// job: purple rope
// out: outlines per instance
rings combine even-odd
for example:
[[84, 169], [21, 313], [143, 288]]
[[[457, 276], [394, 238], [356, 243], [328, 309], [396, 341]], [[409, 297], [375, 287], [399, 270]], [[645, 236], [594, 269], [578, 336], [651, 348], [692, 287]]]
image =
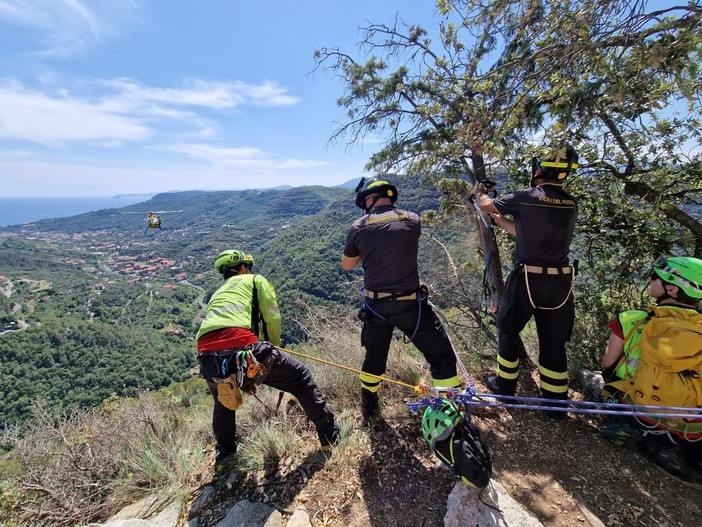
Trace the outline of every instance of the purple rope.
[[[605, 407], [618, 407], [627, 406], [628, 408], [643, 409], [649, 409], [660, 410], [660, 409], [680, 411], [693, 413], [698, 412], [702, 418], [702, 408], [679, 407], [673, 406], [637, 405], [626, 403], [597, 402], [585, 401], [563, 400], [569, 404], [586, 406]], [[475, 397], [488, 397], [496, 399], [515, 400], [520, 400], [534, 402], [543, 402], [552, 403], [558, 400], [543, 398], [531, 397], [511, 396], [494, 394], [480, 393], [469, 394]], [[463, 398], [468, 394], [459, 394], [459, 397]]]
[[[477, 393], [467, 390], [462, 395], [455, 390], [448, 392], [448, 399], [458, 399], [468, 407], [479, 406], [498, 408], [510, 408], [567, 412], [589, 414], [622, 415], [639, 417], [662, 418], [702, 419], [702, 408], [673, 407], [617, 403], [563, 400], [559, 405], [558, 400], [543, 398], [499, 395]], [[423, 399], [415, 403], [406, 403], [415, 414], [422, 406], [430, 406], [437, 409], [445, 399], [438, 397], [433, 399]], [[481, 400], [480, 397], [490, 397], [496, 399], [545, 403], [537, 405], [523, 404], [504, 402], [492, 402]], [[639, 411], [645, 409], [657, 410], [655, 412]], [[670, 413], [660, 413], [661, 410], [670, 410]], [[473, 397], [478, 397], [478, 400], [473, 400]], [[601, 409], [603, 407], [616, 409]], [[592, 409], [587, 407], [597, 407]]]
[[462, 401], [469, 406], [481, 406], [499, 408], [516, 408], [523, 409], [542, 410], [591, 414], [623, 415], [640, 417], [671, 418], [683, 418], [698, 417], [702, 418], [702, 414], [678, 413], [654, 413], [643, 411], [600, 410], [596, 409], [583, 408], [564, 406], [528, 405], [504, 403], [486, 403], [482, 401]]

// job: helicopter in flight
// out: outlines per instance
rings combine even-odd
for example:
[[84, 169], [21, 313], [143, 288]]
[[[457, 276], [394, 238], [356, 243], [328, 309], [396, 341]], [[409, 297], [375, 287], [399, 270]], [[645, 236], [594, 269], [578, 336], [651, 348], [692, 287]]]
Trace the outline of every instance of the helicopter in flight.
[[150, 211], [146, 212], [130, 211], [123, 213], [130, 214], [146, 214], [146, 227], [144, 233], [148, 233], [152, 229], [163, 230], [162, 225], [162, 221], [161, 214], [165, 214], [182, 212], [182, 210], [162, 210], [158, 211]]
[[150, 229], [156, 229], [162, 230], [162, 221], [160, 217], [157, 212], [149, 211], [146, 220], [147, 220], [147, 224], [146, 228], [145, 233]]

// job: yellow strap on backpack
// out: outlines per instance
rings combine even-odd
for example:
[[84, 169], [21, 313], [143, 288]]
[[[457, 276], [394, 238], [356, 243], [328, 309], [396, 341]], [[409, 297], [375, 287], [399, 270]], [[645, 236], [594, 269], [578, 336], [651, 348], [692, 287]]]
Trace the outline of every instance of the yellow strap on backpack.
[[229, 377], [219, 379], [217, 378], [213, 379], [217, 385], [217, 398], [219, 402], [229, 410], [235, 410], [239, 408], [243, 401], [236, 379], [234, 375], [227, 376]]

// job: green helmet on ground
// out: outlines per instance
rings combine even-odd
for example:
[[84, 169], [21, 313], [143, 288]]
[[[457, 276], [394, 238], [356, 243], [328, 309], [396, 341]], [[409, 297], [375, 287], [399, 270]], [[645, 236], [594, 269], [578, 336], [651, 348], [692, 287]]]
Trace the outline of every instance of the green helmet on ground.
[[456, 403], [446, 400], [437, 408], [428, 407], [425, 411], [422, 420], [422, 434], [425, 440], [429, 444], [434, 455], [457, 474], [465, 484], [471, 487], [484, 488], [488, 483], [491, 477], [492, 466], [489, 452], [486, 446], [482, 441], [478, 429], [469, 422], [470, 416], [458, 408]]
[[461, 414], [456, 408], [454, 404], [447, 400], [437, 408], [427, 407], [423, 415], [421, 428], [423, 437], [429, 446], [433, 449], [436, 442], [446, 439], [450, 435], [453, 430], [455, 425], [461, 420]]
[[684, 294], [693, 299], [699, 300], [702, 299], [702, 260], [692, 257], [681, 257], [661, 256], [653, 263], [653, 272], [665, 282], [676, 286], [680, 288]]
[[232, 267], [236, 267], [241, 264], [245, 264], [249, 267], [253, 267], [255, 261], [251, 255], [238, 250], [225, 250], [219, 254], [215, 262], [215, 269], [222, 274], [224, 269]]

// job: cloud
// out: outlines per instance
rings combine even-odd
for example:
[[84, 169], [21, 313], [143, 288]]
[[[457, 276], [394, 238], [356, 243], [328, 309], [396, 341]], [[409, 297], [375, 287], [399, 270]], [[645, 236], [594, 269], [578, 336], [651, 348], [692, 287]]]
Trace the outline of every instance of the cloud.
[[120, 26], [127, 20], [134, 21], [140, 9], [140, 0], [93, 0], [89, 1], [81, 0], [0, 0], [0, 19], [7, 23], [27, 27], [43, 33], [41, 54], [55, 56], [68, 56], [116, 35]]
[[227, 109], [246, 104], [264, 106], [290, 106], [298, 103], [300, 99], [294, 96], [288, 95], [286, 89], [279, 86], [273, 81], [265, 80], [259, 85], [248, 84], [241, 81], [227, 82], [209, 81], [197, 79], [185, 79], [181, 87], [173, 88], [160, 88], [144, 86], [130, 79], [114, 79], [105, 83], [116, 90], [119, 94], [119, 100], [130, 101], [135, 104], [154, 103], [169, 105], [202, 107], [216, 109]]
[[24, 150], [16, 150], [12, 151], [6, 150], [0, 150], [0, 160], [12, 160], [28, 158], [34, 154], [32, 152]]
[[0, 86], [0, 138], [13, 139], [22, 139], [46, 145], [57, 146], [67, 142], [80, 141], [120, 144], [129, 141], [139, 141], [147, 139], [152, 135], [152, 131], [134, 118], [115, 114], [84, 99], [53, 96], [27, 89], [15, 83], [10, 82]]
[[[211, 115], [200, 114], [202, 110], [229, 110], [241, 105], [275, 106], [297, 104], [298, 98], [288, 95], [285, 89], [270, 81], [255, 85], [239, 82], [215, 82], [189, 78], [179, 86], [170, 88], [150, 87], [129, 79], [121, 78], [112, 80], [74, 83], [74, 88], [82, 94], [76, 96], [69, 88], [61, 86], [52, 88], [42, 85], [43, 92], [10, 79], [0, 82], [0, 139], [20, 139], [56, 147], [77, 142], [114, 147], [125, 143], [150, 140], [159, 133], [164, 134], [171, 132], [163, 123], [179, 124], [186, 128], [179, 133], [189, 137], [211, 138], [217, 136], [218, 124]], [[61, 81], [52, 77], [49, 84], [54, 85]]]
[[203, 160], [216, 167], [239, 168], [245, 168], [265, 170], [277, 169], [281, 170], [307, 168], [327, 166], [329, 162], [314, 160], [304, 160], [290, 159], [279, 161], [274, 160], [265, 152], [255, 147], [218, 147], [206, 144], [191, 144], [180, 143], [161, 147], [162, 149], [183, 154], [194, 159]]

